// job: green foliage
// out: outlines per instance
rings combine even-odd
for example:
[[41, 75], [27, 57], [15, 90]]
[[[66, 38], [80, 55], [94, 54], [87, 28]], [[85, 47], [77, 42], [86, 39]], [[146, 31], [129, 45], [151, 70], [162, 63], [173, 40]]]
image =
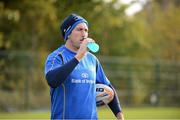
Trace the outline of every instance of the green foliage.
[[132, 30], [136, 36], [137, 40], [140, 45], [138, 45], [142, 48], [143, 47], [142, 51], [140, 52], [137, 51], [138, 54], [142, 54], [142, 53], [146, 54], [147, 57], [152, 58], [159, 58], [164, 59], [177, 61], [180, 59], [178, 53], [179, 55], [180, 46], [179, 41], [180, 36], [179, 35], [180, 29], [178, 29], [180, 17], [178, 14], [180, 10], [179, 6], [176, 6], [172, 1], [168, 3], [166, 9], [161, 9], [161, 4], [157, 4], [156, 2], [149, 3], [149, 4], [145, 10], [140, 14], [137, 17], [133, 22], [135, 24], [130, 27], [127, 27], [135, 30]]

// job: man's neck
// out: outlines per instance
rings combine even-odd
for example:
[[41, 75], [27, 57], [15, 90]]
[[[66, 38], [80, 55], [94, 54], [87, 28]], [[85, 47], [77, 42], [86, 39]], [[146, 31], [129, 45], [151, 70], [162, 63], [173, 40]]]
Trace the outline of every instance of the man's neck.
[[78, 49], [79, 48], [72, 47], [74, 46], [70, 45], [72, 44], [67, 41], [65, 44], [65, 47], [74, 52], [77, 53]]

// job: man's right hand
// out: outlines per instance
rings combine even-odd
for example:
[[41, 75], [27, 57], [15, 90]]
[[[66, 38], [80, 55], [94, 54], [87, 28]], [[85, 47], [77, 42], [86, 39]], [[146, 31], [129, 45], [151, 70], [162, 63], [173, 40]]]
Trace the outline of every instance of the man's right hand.
[[90, 38], [85, 38], [81, 44], [79, 49], [76, 55], [75, 54], [75, 58], [79, 61], [85, 56], [88, 51], [87, 44], [90, 42], [94, 42], [94, 40]]

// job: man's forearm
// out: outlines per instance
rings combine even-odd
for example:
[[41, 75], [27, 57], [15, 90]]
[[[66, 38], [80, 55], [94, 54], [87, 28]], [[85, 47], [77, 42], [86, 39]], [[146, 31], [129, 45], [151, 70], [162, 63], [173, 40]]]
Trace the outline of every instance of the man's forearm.
[[121, 113], [121, 108], [117, 94], [113, 86], [110, 84], [109, 86], [112, 88], [115, 94], [114, 93], [114, 98], [113, 99], [108, 105], [114, 114], [116, 116], [120, 111]]
[[59, 85], [65, 81], [68, 76], [73, 70], [79, 62], [76, 58], [74, 58], [68, 62], [60, 67], [57, 68], [48, 72], [46, 75], [46, 78], [49, 85], [54, 88], [59, 86]]

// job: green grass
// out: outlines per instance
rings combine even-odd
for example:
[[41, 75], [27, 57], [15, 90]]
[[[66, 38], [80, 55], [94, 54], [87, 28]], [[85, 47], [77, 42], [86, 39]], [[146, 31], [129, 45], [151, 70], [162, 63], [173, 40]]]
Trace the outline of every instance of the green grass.
[[[126, 120], [129, 119], [135, 119], [140, 120], [138, 119], [142, 120], [149, 119], [149, 120], [151, 119], [155, 120], [156, 119], [165, 119], [167, 120], [178, 119], [180, 120], [180, 108], [162, 108], [164, 107], [158, 108], [159, 107], [155, 108], [145, 108], [141, 107], [143, 108], [124, 108], [123, 111], [124, 115]], [[109, 110], [111, 109], [102, 109], [104, 108], [100, 109], [99, 114], [99, 118], [106, 119], [115, 119], [115, 118], [111, 111]]]
[[[164, 120], [162, 119], [170, 120], [175, 119], [180, 120], [180, 108], [164, 108], [160, 107], [162, 108], [125, 108], [123, 109], [124, 115], [126, 120], [130, 119], [145, 120], [145, 119], [152, 120], [159, 119]], [[50, 113], [48, 112], [16, 112], [12, 113], [0, 113], [0, 119], [49, 119]], [[98, 108], [98, 113], [99, 119], [115, 119], [115, 118], [111, 111], [106, 107], [101, 107], [103, 108]]]

